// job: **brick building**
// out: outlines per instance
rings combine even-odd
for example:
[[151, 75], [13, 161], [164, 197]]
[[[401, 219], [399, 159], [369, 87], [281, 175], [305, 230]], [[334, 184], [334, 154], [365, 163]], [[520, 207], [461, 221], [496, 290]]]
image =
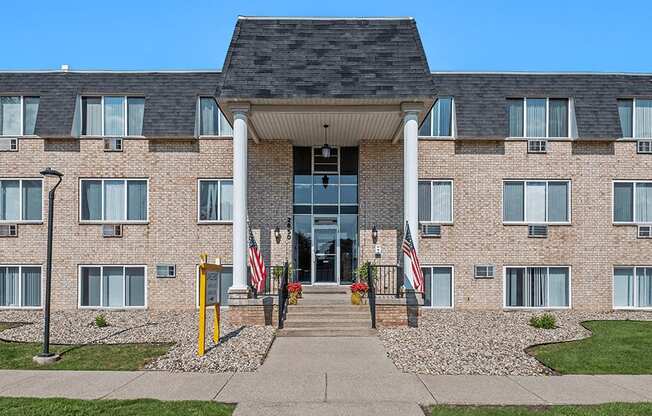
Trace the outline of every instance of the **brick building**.
[[229, 266], [222, 294], [234, 305], [255, 305], [247, 281], [247, 223], [251, 226], [268, 267], [292, 262], [294, 278], [308, 285], [347, 285], [356, 279], [356, 269], [367, 260], [397, 271], [405, 261], [400, 248], [406, 221], [411, 226], [427, 282], [423, 306], [462, 309], [541, 308], [611, 309], [652, 307], [652, 171], [652, 75], [556, 73], [431, 73], [414, 20], [407, 18], [368, 19], [238, 18], [223, 70], [214, 72], [0, 72], [0, 289], [0, 308], [41, 308], [47, 228], [47, 192], [56, 181], [38, 174], [47, 165], [64, 173], [56, 198], [54, 233], [53, 309], [104, 308], [193, 309], [197, 304], [197, 266], [200, 252]]

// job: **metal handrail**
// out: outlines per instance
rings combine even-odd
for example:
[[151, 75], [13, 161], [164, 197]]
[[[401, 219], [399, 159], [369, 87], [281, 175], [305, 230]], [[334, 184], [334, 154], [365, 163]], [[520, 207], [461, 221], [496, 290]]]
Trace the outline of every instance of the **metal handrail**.
[[371, 318], [371, 327], [376, 330], [376, 292], [372, 266], [369, 262], [367, 265], [367, 273], [368, 295], [369, 303]]
[[283, 267], [283, 271], [280, 279], [278, 291], [278, 328], [283, 330], [285, 319], [287, 315], [288, 300], [289, 296], [288, 292], [289, 268], [288, 262], [286, 261]]

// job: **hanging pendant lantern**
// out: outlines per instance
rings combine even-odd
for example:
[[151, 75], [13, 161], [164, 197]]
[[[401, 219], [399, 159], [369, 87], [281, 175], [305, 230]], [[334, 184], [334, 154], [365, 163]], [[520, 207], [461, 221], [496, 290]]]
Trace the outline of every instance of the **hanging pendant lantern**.
[[327, 144], [327, 130], [329, 126], [326, 124], [322, 127], [324, 127], [324, 144], [321, 149], [321, 153], [322, 157], [326, 158], [330, 158], [332, 151], [331, 153], [332, 148]]

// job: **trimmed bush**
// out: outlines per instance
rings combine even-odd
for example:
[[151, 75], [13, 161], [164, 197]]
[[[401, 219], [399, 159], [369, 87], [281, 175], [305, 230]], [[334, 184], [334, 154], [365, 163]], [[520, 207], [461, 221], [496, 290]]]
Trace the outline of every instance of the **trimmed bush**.
[[104, 315], [100, 314], [101, 315], [97, 315], [94, 320], [95, 324], [98, 328], [103, 328], [108, 326], [108, 323]]
[[530, 325], [536, 328], [541, 329], [552, 329], [556, 328], [556, 320], [555, 316], [549, 313], [546, 313], [540, 316], [535, 316], [531, 317], [530, 321]]

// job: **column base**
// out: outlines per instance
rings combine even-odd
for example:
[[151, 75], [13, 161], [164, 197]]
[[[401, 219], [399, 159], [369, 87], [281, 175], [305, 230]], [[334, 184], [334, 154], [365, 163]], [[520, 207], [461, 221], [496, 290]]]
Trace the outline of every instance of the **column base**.
[[228, 291], [228, 295], [229, 299], [248, 299], [250, 293], [249, 288], [230, 288]]

